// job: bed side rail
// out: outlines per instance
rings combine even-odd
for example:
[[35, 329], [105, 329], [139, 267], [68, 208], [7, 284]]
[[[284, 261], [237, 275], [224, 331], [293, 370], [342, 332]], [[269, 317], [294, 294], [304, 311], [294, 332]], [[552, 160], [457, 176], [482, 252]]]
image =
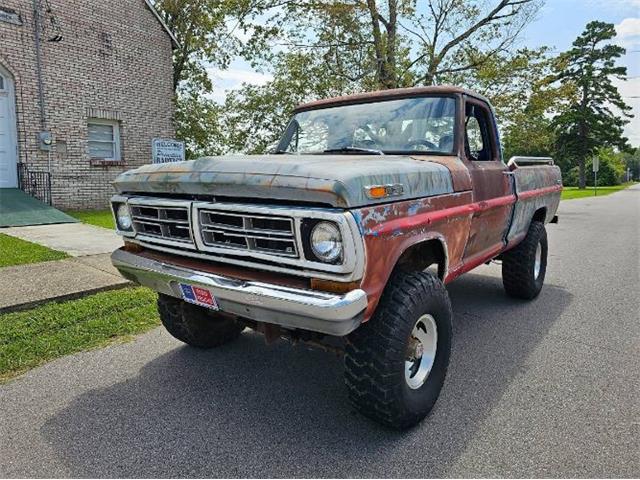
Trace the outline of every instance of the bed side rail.
[[507, 164], [510, 170], [520, 167], [546, 165], [554, 165], [554, 160], [550, 157], [540, 157], [518, 156], [514, 156], [510, 158]]

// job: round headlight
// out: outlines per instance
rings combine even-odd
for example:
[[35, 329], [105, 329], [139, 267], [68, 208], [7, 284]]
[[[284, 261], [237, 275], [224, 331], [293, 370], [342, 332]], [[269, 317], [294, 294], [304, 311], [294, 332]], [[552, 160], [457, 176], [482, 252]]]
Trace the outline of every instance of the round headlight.
[[341, 234], [338, 228], [335, 224], [328, 222], [320, 222], [312, 228], [310, 239], [310, 243], [313, 254], [320, 260], [326, 262], [333, 262], [341, 257], [343, 249]]
[[132, 226], [132, 220], [130, 214], [129, 209], [127, 205], [123, 203], [118, 206], [116, 214], [118, 226], [120, 230], [130, 230]]

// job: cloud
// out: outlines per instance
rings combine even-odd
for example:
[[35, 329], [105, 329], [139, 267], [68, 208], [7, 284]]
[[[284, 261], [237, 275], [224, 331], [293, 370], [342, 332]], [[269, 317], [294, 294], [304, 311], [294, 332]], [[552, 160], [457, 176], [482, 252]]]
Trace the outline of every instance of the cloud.
[[232, 83], [238, 87], [243, 83], [258, 85], [264, 85], [273, 79], [273, 75], [258, 72], [253, 70], [235, 68], [231, 68], [227, 70], [210, 69], [208, 72], [212, 80], [221, 80]]
[[615, 25], [616, 33], [619, 38], [624, 39], [631, 37], [640, 37], [640, 18], [625, 18], [619, 23]]
[[218, 103], [224, 103], [228, 91], [241, 88], [243, 84], [260, 85], [264, 85], [273, 79], [273, 76], [267, 73], [263, 73], [252, 70], [248, 64], [237, 61], [228, 69], [222, 70], [212, 67], [206, 70], [214, 86], [214, 91], [207, 96]]
[[626, 10], [632, 10], [640, 7], [640, 0], [587, 0], [587, 3], [601, 7], [610, 8], [614, 8], [617, 10], [623, 9]]
[[629, 139], [630, 144], [635, 147], [640, 147], [640, 97], [640, 77], [636, 78], [632, 78], [625, 81], [614, 81], [614, 85], [618, 88], [626, 104], [632, 107], [632, 113], [635, 118], [630, 119], [630, 123], [625, 126], [625, 134]]

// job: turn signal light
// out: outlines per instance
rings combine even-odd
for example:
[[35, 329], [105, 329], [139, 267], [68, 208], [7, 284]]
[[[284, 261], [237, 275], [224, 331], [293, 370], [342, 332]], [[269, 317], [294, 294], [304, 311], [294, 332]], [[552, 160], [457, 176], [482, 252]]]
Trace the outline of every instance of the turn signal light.
[[375, 198], [381, 198], [385, 196], [386, 196], [386, 188], [382, 186], [374, 186], [376, 187], [372, 187], [369, 189], [369, 193], [370, 197]]
[[401, 196], [404, 192], [404, 188], [403, 184], [390, 184], [388, 185], [380, 185], [370, 186], [364, 187], [366, 195], [371, 199], [377, 199], [386, 197], [397, 196]]

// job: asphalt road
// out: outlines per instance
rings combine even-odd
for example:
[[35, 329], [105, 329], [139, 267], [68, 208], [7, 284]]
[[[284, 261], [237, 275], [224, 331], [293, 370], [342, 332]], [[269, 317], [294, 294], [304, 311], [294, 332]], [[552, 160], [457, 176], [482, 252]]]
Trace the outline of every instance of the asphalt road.
[[449, 376], [434, 412], [418, 427], [406, 433], [391, 432], [359, 416], [349, 407], [343, 386], [341, 360], [330, 354], [282, 343], [266, 346], [261, 337], [247, 332], [238, 343], [213, 351], [203, 352], [184, 347], [159, 328], [130, 343], [59, 359], [0, 387], [0, 476], [94, 477], [267, 476], [391, 477], [474, 476], [563, 476], [597, 477], [640, 476], [640, 187], [606, 197], [562, 202], [559, 225], [549, 225], [550, 259], [546, 285], [538, 299], [528, 304], [508, 299], [503, 293], [498, 266], [484, 266], [449, 285], [454, 311], [455, 336]]

